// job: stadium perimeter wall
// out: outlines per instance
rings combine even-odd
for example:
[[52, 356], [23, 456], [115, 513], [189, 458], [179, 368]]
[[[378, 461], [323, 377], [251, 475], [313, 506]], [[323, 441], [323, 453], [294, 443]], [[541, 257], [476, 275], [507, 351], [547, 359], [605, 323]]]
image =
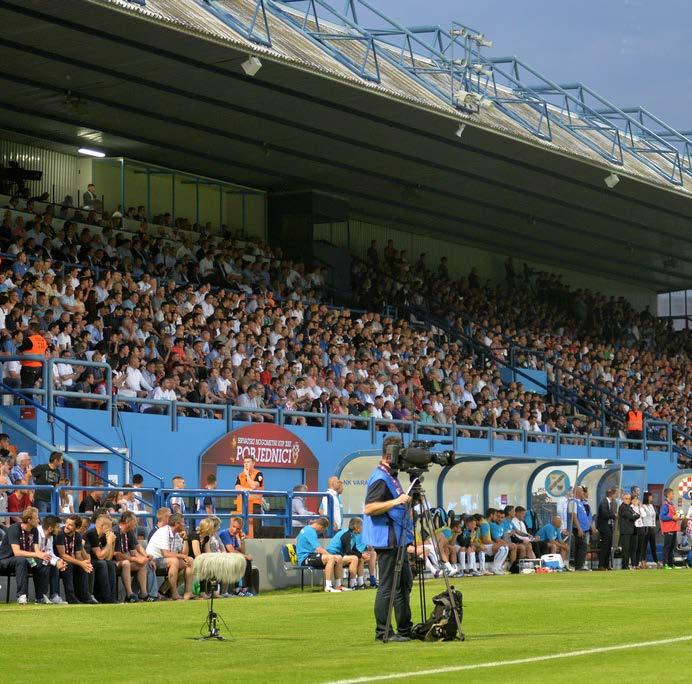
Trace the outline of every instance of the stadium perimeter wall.
[[[345, 512], [360, 513], [366, 477], [376, 463], [385, 431], [332, 429], [330, 436], [322, 427], [271, 426], [234, 421], [232, 432], [227, 432], [225, 420], [179, 417], [176, 431], [172, 430], [170, 417], [137, 413], [120, 413], [117, 427], [113, 427], [105, 411], [59, 407], [57, 414], [111, 447], [126, 448], [133, 462], [163, 477], [167, 487], [173, 474], [183, 475], [189, 487], [198, 487], [211, 468], [216, 472], [219, 488], [231, 489], [242, 464], [243, 448], [265, 448], [258, 465], [265, 472], [266, 490], [287, 490], [304, 482], [323, 492], [331, 475], [339, 475], [346, 482], [343, 497]], [[543, 464], [578, 473], [591, 463], [602, 464], [608, 459], [614, 469], [622, 462], [625, 466], [623, 484], [664, 484], [677, 469], [674, 457], [663, 451], [648, 451], [645, 459], [640, 449], [620, 449], [561, 444], [559, 451], [550, 443], [495, 440], [491, 450], [488, 440], [458, 438], [455, 450], [457, 457], [468, 461], [451, 468], [446, 475], [439, 466], [432, 466], [425, 483], [431, 505], [445, 505], [466, 495], [476, 496], [472, 503], [480, 508], [507, 494], [506, 503], [527, 505], [526, 474]], [[118, 484], [124, 484], [127, 476], [122, 459], [110, 453], [93, 453], [93, 443], [70, 429], [68, 436], [68, 457], [76, 461], [98, 462], [102, 464], [102, 472]], [[0, 409], [0, 419], [4, 414], [47, 443], [64, 449], [65, 435], [61, 422], [48, 423], [43, 414], [16, 405]], [[33, 454], [35, 463], [47, 461], [47, 450], [3, 424], [17, 448]], [[159, 481], [145, 474], [145, 487], [159, 487]], [[492, 480], [484, 479], [492, 469]], [[522, 477], [522, 485], [511, 482]], [[512, 467], [496, 468], [501, 463]]]

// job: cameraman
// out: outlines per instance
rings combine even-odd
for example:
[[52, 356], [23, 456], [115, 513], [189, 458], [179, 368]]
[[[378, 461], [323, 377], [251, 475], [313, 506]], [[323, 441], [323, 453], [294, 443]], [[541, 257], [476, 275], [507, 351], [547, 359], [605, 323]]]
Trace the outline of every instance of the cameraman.
[[388, 641], [402, 642], [410, 639], [412, 625], [410, 603], [410, 594], [413, 581], [411, 568], [405, 555], [397, 587], [393, 586], [398, 547], [413, 542], [412, 519], [406, 505], [411, 499], [403, 490], [391, 466], [392, 449], [402, 445], [398, 437], [386, 437], [383, 442], [383, 453], [379, 464], [368, 479], [364, 510], [364, 518], [362, 538], [363, 543], [374, 548], [377, 554], [379, 584], [374, 607], [376, 622], [376, 640], [384, 640], [391, 592], [395, 591], [394, 608], [398, 633], [389, 632]]

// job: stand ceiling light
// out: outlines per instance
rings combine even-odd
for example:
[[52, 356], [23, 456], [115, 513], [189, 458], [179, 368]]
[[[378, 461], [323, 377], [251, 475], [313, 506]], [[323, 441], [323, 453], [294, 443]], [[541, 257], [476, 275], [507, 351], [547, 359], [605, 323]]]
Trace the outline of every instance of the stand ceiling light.
[[250, 55], [245, 61], [241, 63], [241, 67], [247, 76], [254, 77], [258, 71], [262, 68], [262, 64], [260, 60], [255, 55]]
[[88, 148], [79, 148], [78, 153], [82, 155], [94, 157], [99, 158], [103, 158], [106, 156], [104, 152]]
[[609, 189], [613, 189], [620, 181], [619, 175], [612, 173], [604, 178], [604, 182]]

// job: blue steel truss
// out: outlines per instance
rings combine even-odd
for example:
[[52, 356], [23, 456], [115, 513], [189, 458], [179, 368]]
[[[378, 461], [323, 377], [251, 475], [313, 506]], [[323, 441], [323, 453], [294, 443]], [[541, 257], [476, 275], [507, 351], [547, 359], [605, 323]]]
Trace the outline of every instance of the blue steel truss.
[[[637, 120], [641, 127], [638, 137], [655, 140], [663, 139], [679, 151], [683, 171], [688, 175], [692, 175], [692, 131], [678, 131], [644, 108], [640, 107], [627, 107], [620, 110]], [[654, 133], [645, 133], [647, 129]]]
[[[515, 57], [485, 58], [481, 49], [491, 45], [480, 32], [455, 22], [449, 31], [433, 26], [404, 27], [365, 0], [346, 0], [342, 11], [335, 9], [332, 0], [256, 0], [250, 23], [232, 15], [231, 5], [222, 6], [215, 0], [196, 0], [246, 38], [271, 47], [267, 12], [300, 32], [333, 58], [360, 77], [377, 83], [381, 82], [380, 61], [391, 64], [445, 102], [466, 113], [478, 113], [483, 108], [494, 108], [537, 137], [549, 141], [553, 139], [553, 127], [558, 127], [611, 164], [623, 166], [625, 152], [672, 184], [683, 185], [683, 174], [692, 175], [692, 132], [678, 132], [642, 108], [620, 109], [584, 85], [558, 85]], [[358, 16], [360, 11], [383, 25], [374, 28], [365, 27]], [[257, 30], [258, 23], [264, 27], [264, 34]]]
[[[360, 29], [357, 24], [349, 20], [347, 16], [339, 12], [324, 0], [284, 0], [280, 3], [268, 0], [268, 4], [273, 14], [296, 28], [327, 52], [335, 59], [362, 78], [379, 83], [381, 79], [377, 53], [373, 37]], [[317, 10], [318, 6], [325, 10], [326, 16], [323, 23], [332, 22], [345, 27], [345, 31], [323, 30]], [[294, 13], [289, 11], [283, 6], [299, 6]]]
[[246, 39], [258, 44], [268, 47], [272, 46], [270, 29], [268, 24], [265, 0], [255, 0], [255, 7], [248, 21], [231, 13], [230, 9], [215, 0], [197, 0], [198, 4], [211, 13]]
[[[593, 112], [595, 107], [599, 107], [597, 114], [611, 120], [618, 126], [622, 133], [621, 137], [623, 148], [643, 164], [671, 183], [677, 185], [683, 185], [683, 168], [680, 153], [674, 146], [648, 128], [636, 118], [628, 114], [588, 87], [581, 83], [562, 85], [562, 91], [574, 93], [585, 112]], [[580, 116], [584, 115], [579, 111]]]

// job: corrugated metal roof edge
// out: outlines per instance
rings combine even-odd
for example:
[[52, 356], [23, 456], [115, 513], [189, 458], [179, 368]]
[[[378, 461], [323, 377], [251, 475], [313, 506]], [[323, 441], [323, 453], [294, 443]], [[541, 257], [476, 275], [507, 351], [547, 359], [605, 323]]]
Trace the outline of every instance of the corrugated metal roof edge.
[[232, 46], [241, 47], [249, 52], [260, 54], [289, 66], [293, 66], [310, 73], [316, 73], [341, 83], [346, 82], [364, 91], [376, 93], [389, 99], [408, 104], [425, 111], [443, 115], [457, 124], [462, 122], [515, 141], [519, 140], [538, 149], [547, 149], [575, 161], [579, 161], [600, 170], [613, 172], [621, 176], [677, 194], [687, 198], [692, 197], [692, 191], [683, 186], [677, 186], [656, 177], [643, 176], [627, 168], [615, 165], [581, 154], [575, 154], [574, 148], [566, 148], [551, 141], [541, 140], [521, 130], [515, 130], [492, 124], [465, 114], [448, 106], [412, 97], [406, 94], [354, 76], [337, 72], [317, 64], [286, 55], [266, 47], [247, 40], [237, 34], [235, 40], [218, 36], [210, 32], [152, 12], [145, 7], [120, 0], [85, 0], [90, 4], [99, 6], [128, 15], [135, 13], [154, 23], [166, 25], [189, 35], [209, 40], [222, 46]]

